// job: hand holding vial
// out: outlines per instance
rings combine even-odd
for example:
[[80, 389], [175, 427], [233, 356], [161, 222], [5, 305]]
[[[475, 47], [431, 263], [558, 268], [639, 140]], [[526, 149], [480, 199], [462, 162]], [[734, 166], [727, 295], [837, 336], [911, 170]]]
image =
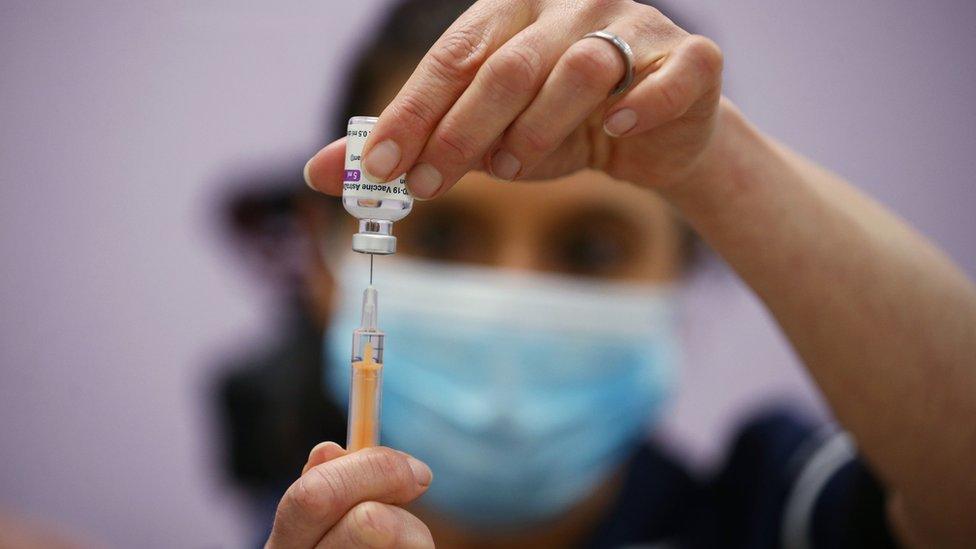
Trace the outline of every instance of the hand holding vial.
[[[390, 181], [406, 173], [406, 184], [414, 197], [426, 199], [444, 194], [469, 170], [484, 170], [503, 180], [556, 178], [585, 168], [600, 169], [615, 178], [654, 188], [672, 187], [688, 179], [711, 156], [704, 154], [712, 140], [721, 94], [722, 53], [711, 40], [685, 32], [652, 7], [628, 0], [580, 2], [571, 10], [563, 3], [540, 0], [505, 2], [483, 0], [474, 4], [440, 37], [380, 117], [364, 143], [362, 165], [364, 178], [374, 182]], [[341, 139], [320, 151], [306, 166], [306, 179], [315, 189], [334, 195], [342, 193], [341, 160], [343, 146]]]

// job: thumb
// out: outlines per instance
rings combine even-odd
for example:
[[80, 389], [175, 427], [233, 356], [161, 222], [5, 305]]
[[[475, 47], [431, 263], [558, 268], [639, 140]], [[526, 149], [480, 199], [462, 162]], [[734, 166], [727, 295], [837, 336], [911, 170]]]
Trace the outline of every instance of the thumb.
[[345, 152], [346, 138], [344, 137], [331, 143], [316, 153], [305, 165], [303, 175], [308, 186], [317, 191], [334, 196], [341, 196], [345, 159]]

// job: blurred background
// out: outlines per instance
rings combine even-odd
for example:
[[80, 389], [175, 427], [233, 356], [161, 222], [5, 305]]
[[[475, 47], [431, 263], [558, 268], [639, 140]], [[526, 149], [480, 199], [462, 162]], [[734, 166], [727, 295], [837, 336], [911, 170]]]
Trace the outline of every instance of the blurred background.
[[[225, 464], [219, 408], [220, 382], [236, 359], [273, 340], [281, 316], [278, 293], [250, 268], [227, 231], [227, 204], [266, 174], [294, 173], [281, 187], [298, 184], [304, 160], [335, 136], [329, 125], [348, 56], [370, 33], [385, 0], [259, 2], [61, 2], [4, 0], [0, 5], [0, 513], [42, 520], [107, 546], [242, 546], [266, 526], [253, 524], [253, 510]], [[975, 3], [965, 0], [869, 3], [689, 0], [675, 14], [724, 47], [728, 93], [759, 127], [845, 176], [888, 205], [941, 245], [971, 276], [976, 274], [976, 184], [976, 112]], [[687, 353], [680, 394], [663, 434], [701, 468], [717, 459], [732, 423], [758, 402], [788, 398], [822, 411], [822, 406], [783, 340], [754, 298], [713, 258], [688, 283], [685, 316]]]

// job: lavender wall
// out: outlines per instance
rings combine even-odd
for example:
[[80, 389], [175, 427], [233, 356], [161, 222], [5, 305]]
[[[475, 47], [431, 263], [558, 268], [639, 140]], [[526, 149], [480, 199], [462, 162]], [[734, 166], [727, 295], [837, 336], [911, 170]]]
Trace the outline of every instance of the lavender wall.
[[[343, 52], [384, 1], [262, 3], [5, 2], [0, 5], [0, 473], [0, 507], [49, 518], [115, 546], [242, 545], [250, 532], [244, 507], [213, 465], [214, 433], [205, 390], [216, 356], [243, 337], [260, 338], [267, 328], [267, 297], [243, 277], [215, 234], [214, 199], [221, 173], [309, 152], [323, 140], [319, 132]], [[726, 48], [729, 93], [761, 127], [852, 179], [928, 233], [971, 273], [976, 273], [976, 185], [976, 109], [974, 105], [976, 4], [965, 0], [933, 2], [805, 2], [700, 0], [688, 3], [684, 13]], [[784, 344], [751, 296], [722, 269], [710, 269], [694, 280], [689, 290], [689, 368], [667, 433], [704, 463], [715, 457], [729, 423], [760, 396], [778, 394], [817, 402]]]

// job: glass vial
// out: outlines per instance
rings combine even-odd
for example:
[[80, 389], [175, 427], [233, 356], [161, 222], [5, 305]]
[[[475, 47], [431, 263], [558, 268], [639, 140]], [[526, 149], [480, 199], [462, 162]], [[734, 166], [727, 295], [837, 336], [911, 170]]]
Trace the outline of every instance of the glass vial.
[[362, 153], [366, 141], [377, 121], [376, 117], [357, 116], [350, 119], [347, 128], [347, 138], [342, 200], [346, 210], [360, 220], [359, 231], [353, 236], [352, 249], [358, 252], [383, 255], [396, 253], [396, 239], [392, 233], [393, 222], [403, 218], [410, 212], [414, 200], [407, 190], [405, 174], [387, 182], [373, 182], [366, 178], [361, 166]]

